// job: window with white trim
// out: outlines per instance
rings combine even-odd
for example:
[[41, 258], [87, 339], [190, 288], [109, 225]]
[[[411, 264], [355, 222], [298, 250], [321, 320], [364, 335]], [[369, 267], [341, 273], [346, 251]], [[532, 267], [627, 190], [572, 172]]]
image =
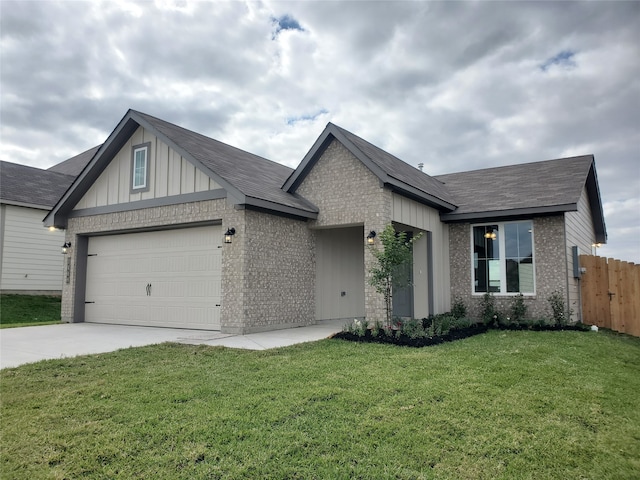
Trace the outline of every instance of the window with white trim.
[[476, 225], [472, 227], [473, 283], [473, 293], [518, 294], [535, 294], [535, 269], [533, 245], [533, 221], [520, 221], [518, 222], [498, 223], [482, 225]]
[[132, 189], [135, 190], [147, 188], [148, 170], [148, 147], [146, 146], [134, 147], [133, 151], [132, 184]]

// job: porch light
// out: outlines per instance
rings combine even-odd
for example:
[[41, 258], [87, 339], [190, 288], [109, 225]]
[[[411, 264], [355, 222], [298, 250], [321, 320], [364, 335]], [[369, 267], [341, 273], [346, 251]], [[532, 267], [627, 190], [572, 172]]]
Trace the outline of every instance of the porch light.
[[367, 245], [373, 245], [375, 240], [376, 234], [376, 232], [372, 230], [373, 231], [370, 231], [366, 238]]
[[225, 232], [224, 238], [224, 242], [228, 244], [232, 243], [232, 237], [235, 235], [236, 231], [234, 227], [230, 228]]
[[492, 226], [487, 227], [485, 235], [484, 233], [484, 238], [487, 239], [495, 240], [497, 238], [497, 234], [496, 231], [498, 230], [497, 226]]
[[71, 247], [71, 242], [65, 242], [61, 248], [61, 253], [65, 255], [66, 255]]

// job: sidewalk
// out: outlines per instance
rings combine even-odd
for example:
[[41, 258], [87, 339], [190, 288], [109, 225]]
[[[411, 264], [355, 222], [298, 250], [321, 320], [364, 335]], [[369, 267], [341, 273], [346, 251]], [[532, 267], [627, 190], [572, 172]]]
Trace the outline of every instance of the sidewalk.
[[231, 335], [213, 331], [208, 331], [84, 323], [51, 325], [0, 329], [0, 368], [9, 368], [46, 359], [54, 359], [114, 351], [120, 349], [169, 342], [189, 344], [200, 344], [252, 350], [263, 350], [323, 339], [341, 331], [345, 320], [320, 321], [317, 325], [242, 335]]

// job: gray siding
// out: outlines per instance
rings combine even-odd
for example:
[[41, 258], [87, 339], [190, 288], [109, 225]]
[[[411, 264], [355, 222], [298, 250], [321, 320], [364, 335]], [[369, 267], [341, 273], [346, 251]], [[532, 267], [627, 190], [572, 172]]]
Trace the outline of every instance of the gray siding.
[[361, 318], [365, 316], [364, 295], [364, 236], [362, 227], [317, 230], [316, 234], [317, 268], [316, 291], [316, 319], [321, 320], [342, 318], [347, 319]]
[[2, 255], [0, 265], [0, 289], [4, 292], [34, 292], [38, 291], [60, 293], [62, 287], [63, 261], [64, 255], [61, 254], [61, 247], [64, 242], [64, 231], [50, 231], [44, 227], [42, 220], [46, 214], [46, 210], [35, 209], [9, 205], [2, 205], [0, 223], [2, 227]]
[[592, 243], [595, 243], [595, 234], [590, 205], [588, 199], [586, 187], [583, 188], [576, 212], [569, 212], [565, 213], [566, 244], [566, 248], [568, 287], [568, 304], [574, 313], [572, 320], [581, 320], [580, 309], [580, 287], [579, 280], [573, 277], [573, 261], [572, 246], [578, 246], [579, 254], [591, 254]]
[[413, 227], [415, 231], [432, 232], [432, 265], [428, 265], [426, 255], [426, 235], [421, 238], [414, 247], [415, 252], [414, 259], [414, 309], [416, 317], [425, 317], [429, 315], [427, 294], [428, 288], [428, 273], [430, 268], [434, 281], [432, 287], [434, 313], [444, 313], [450, 309], [450, 297], [449, 226], [440, 221], [439, 212], [432, 208], [402, 196], [394, 193], [392, 197], [392, 221]]

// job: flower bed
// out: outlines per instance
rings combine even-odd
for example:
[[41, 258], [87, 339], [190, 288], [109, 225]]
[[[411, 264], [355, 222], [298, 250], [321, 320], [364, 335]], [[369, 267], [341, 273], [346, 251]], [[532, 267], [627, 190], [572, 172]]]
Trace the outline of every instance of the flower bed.
[[536, 331], [588, 331], [590, 327], [583, 324], [573, 324], [565, 325], [542, 319], [535, 321], [527, 321], [519, 323], [512, 322], [508, 323], [495, 321], [489, 324], [475, 323], [465, 318], [457, 318], [448, 313], [420, 320], [395, 320], [391, 326], [383, 326], [379, 323], [372, 325], [362, 320], [355, 320], [350, 324], [346, 325], [343, 331], [335, 334], [332, 338], [365, 343], [382, 343], [414, 347], [424, 347], [462, 339], [484, 333], [491, 329], [519, 331], [527, 330]]
[[476, 325], [463, 328], [452, 330], [445, 334], [431, 336], [413, 337], [403, 333], [399, 330], [386, 329], [382, 329], [374, 336], [372, 329], [368, 329], [361, 334], [344, 331], [336, 334], [331, 338], [341, 339], [358, 342], [369, 343], [385, 343], [404, 346], [417, 347], [424, 347], [462, 339], [487, 332], [488, 327], [483, 325]]

